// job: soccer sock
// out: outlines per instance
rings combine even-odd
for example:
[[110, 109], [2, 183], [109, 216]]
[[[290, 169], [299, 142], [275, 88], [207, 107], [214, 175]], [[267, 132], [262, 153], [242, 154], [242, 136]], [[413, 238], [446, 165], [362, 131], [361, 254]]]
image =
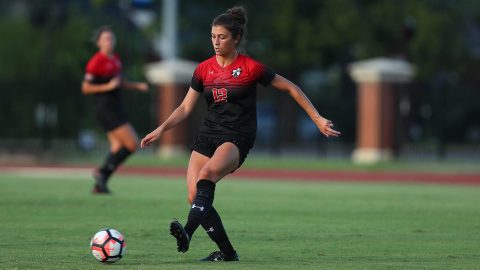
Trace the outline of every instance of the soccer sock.
[[104, 164], [99, 170], [104, 180], [108, 180], [108, 179], [111, 175], [118, 167], [132, 152], [128, 149], [124, 147], [123, 146], [120, 150], [115, 153], [109, 153]]
[[185, 228], [185, 230], [191, 239], [194, 232], [198, 227], [203, 220], [206, 214], [211, 210], [214, 198], [215, 183], [205, 179], [197, 181], [197, 191], [190, 210]]
[[222, 253], [223, 253], [227, 256], [234, 256], [235, 251], [232, 245], [224, 228], [223, 224], [219, 215], [214, 207], [212, 207], [205, 217], [201, 224], [209, 236], [217, 245]]

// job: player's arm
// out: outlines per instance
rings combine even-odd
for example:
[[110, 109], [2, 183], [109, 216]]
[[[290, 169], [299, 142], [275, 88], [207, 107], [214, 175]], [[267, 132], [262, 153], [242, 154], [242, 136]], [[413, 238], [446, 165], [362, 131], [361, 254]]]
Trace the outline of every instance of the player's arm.
[[101, 84], [94, 84], [92, 83], [93, 79], [93, 75], [86, 73], [85, 78], [82, 83], [82, 93], [85, 95], [99, 93], [107, 92], [119, 87], [120, 86], [122, 82], [120, 77], [116, 77], [112, 78], [109, 82]]
[[315, 124], [324, 135], [328, 137], [332, 136], [336, 137], [341, 133], [333, 129], [333, 123], [329, 120], [321, 116], [313, 105], [300, 88], [296, 85], [290, 81], [279, 75], [277, 73], [271, 83], [271, 85], [279, 90], [286, 92], [298, 103], [309, 116]]
[[184, 120], [190, 115], [193, 110], [195, 105], [199, 98], [201, 94], [190, 87], [188, 92], [181, 104], [177, 107], [167, 119], [167, 120], [154, 130], [145, 136], [141, 141], [141, 146], [142, 148], [149, 145], [161, 137], [162, 133], [174, 127], [180, 123]]
[[147, 92], [149, 88], [148, 84], [145, 82], [137, 82], [133, 81], [123, 80], [122, 85], [122, 87], [126, 89], [135, 90], [143, 92]]

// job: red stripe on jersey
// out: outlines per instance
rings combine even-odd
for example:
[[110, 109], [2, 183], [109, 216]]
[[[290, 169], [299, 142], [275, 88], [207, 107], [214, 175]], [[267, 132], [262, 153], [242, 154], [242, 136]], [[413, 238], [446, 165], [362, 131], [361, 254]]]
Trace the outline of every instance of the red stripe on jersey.
[[232, 87], [239, 87], [253, 85], [260, 83], [265, 86], [270, 83], [274, 73], [268, 69], [262, 64], [245, 55], [240, 54], [232, 63], [225, 67], [221, 67], [217, 62], [215, 56], [212, 57], [201, 63], [196, 69], [193, 75], [192, 82], [192, 88], [200, 92], [204, 89], [218, 88], [227, 86]]
[[86, 73], [92, 75], [96, 77], [113, 77], [121, 74], [122, 66], [119, 56], [116, 54], [111, 57], [109, 57], [101, 52], [97, 52], [88, 62], [86, 68]]

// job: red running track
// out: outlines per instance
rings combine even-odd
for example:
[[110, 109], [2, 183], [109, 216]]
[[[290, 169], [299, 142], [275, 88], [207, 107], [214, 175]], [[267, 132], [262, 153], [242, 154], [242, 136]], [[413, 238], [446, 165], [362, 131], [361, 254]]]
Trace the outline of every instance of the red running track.
[[[241, 168], [227, 177], [232, 178], [272, 180], [297, 181], [310, 181], [347, 182], [385, 182], [408, 183], [425, 183], [461, 185], [480, 185], [480, 173], [450, 173], [416, 172], [384, 171], [345, 171], [323, 170], [260, 169], [255, 169]], [[35, 173], [36, 171], [49, 172], [80, 173], [89, 174], [93, 169], [93, 167], [85, 166], [59, 166], [55, 165], [37, 166], [13, 165], [0, 165], [0, 171], [15, 172], [30, 172]], [[186, 177], [186, 168], [154, 167], [134, 167], [126, 166], [119, 169], [119, 174], [128, 175], [137, 175], [166, 177]]]
[[[480, 173], [441, 173], [419, 172], [370, 171], [369, 172], [361, 171], [343, 171], [321, 170], [306, 170], [266, 169], [247, 169], [241, 168], [237, 171], [227, 177], [236, 178], [273, 180], [304, 181], [332, 181], [355, 182], [398, 182], [421, 183], [453, 184], [472, 185], [480, 185]], [[180, 168], [148, 167], [124, 167], [120, 169], [120, 173], [132, 175], [132, 174], [184, 177], [186, 174], [186, 169]]]

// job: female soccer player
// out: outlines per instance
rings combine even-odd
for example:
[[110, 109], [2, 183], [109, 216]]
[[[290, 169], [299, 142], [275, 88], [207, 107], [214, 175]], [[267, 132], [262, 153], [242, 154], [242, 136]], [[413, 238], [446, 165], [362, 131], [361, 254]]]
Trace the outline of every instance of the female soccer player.
[[98, 169], [94, 173], [95, 182], [93, 190], [94, 193], [110, 193], [107, 184], [108, 179], [120, 164], [131, 154], [136, 151], [138, 143], [138, 138], [133, 128], [128, 121], [121, 103], [121, 89], [124, 88], [138, 90], [144, 92], [148, 91], [148, 84], [144, 82], [130, 82], [122, 79], [121, 73], [122, 65], [119, 56], [114, 52], [116, 41], [113, 31], [108, 27], [101, 27], [96, 34], [96, 44], [100, 50], [90, 59], [86, 67], [86, 72], [82, 86], [82, 91], [84, 95], [94, 94], [96, 101], [96, 116], [98, 121], [106, 132], [110, 145], [110, 152], [107, 157], [105, 163]]
[[298, 86], [251, 58], [238, 52], [238, 47], [244, 36], [247, 19], [244, 7], [233, 7], [214, 19], [211, 26], [211, 39], [215, 55], [200, 64], [194, 72], [190, 88], [181, 105], [175, 109], [166, 121], [142, 139], [141, 147], [147, 146], [160, 138], [162, 134], [182, 121], [191, 113], [199, 97], [203, 94], [208, 104], [208, 110], [193, 145], [187, 172], [188, 200], [191, 205], [185, 228], [175, 218], [170, 225], [170, 232], [176, 238], [178, 251], [185, 252], [189, 249], [189, 244], [196, 229], [201, 225], [220, 249], [201, 260], [204, 261], [238, 261], [238, 255], [229, 240], [219, 215], [213, 206], [215, 184], [228, 174], [236, 170], [244, 161], [255, 140], [256, 132], [256, 85], [259, 83], [265, 86], [269, 85], [286, 92], [302, 107], [325, 136], [339, 136], [339, 132], [333, 129], [333, 123], [320, 115]]

